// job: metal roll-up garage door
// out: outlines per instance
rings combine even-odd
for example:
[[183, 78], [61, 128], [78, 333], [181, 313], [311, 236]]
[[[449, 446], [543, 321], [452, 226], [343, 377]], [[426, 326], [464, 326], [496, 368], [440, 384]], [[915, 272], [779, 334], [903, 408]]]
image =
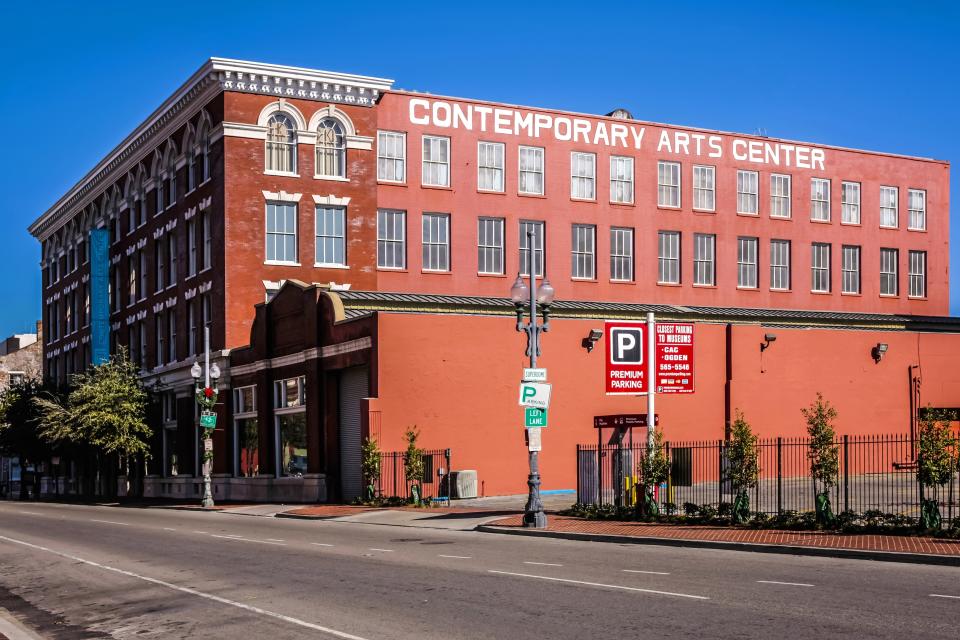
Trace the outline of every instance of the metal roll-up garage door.
[[339, 383], [339, 434], [340, 468], [342, 500], [349, 501], [362, 495], [361, 459], [361, 400], [368, 397], [368, 367], [355, 367], [341, 371]]

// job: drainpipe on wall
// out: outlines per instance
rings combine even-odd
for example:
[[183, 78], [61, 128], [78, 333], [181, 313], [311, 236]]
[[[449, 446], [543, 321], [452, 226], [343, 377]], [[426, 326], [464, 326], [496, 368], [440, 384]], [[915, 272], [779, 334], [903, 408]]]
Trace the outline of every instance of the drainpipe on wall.
[[732, 331], [732, 324], [728, 323], [725, 328], [725, 387], [724, 400], [725, 404], [724, 409], [724, 440], [729, 440], [732, 424], [732, 414], [733, 410], [732, 397], [732, 344], [733, 340]]

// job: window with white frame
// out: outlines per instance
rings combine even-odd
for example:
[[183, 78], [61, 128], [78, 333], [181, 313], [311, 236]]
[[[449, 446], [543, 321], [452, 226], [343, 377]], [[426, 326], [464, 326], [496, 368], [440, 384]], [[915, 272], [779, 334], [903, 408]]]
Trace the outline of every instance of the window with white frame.
[[177, 283], [178, 273], [178, 258], [176, 238], [176, 230], [174, 227], [167, 235], [166, 247], [168, 262], [168, 286], [172, 286]]
[[915, 189], [908, 189], [908, 229], [913, 230], [926, 230], [926, 191]]
[[887, 296], [896, 296], [899, 294], [898, 285], [898, 270], [899, 250], [892, 248], [881, 248], [880, 253], [880, 295]]
[[163, 238], [154, 241], [155, 271], [155, 292], [162, 292], [166, 287], [166, 259], [167, 255]]
[[203, 270], [211, 268], [213, 255], [212, 250], [211, 215], [210, 210], [200, 213], [203, 250]]
[[540, 147], [519, 146], [519, 193], [531, 195], [544, 195], [544, 149]]
[[197, 274], [198, 254], [196, 219], [192, 217], [187, 223], [188, 259], [188, 277]]
[[680, 192], [681, 188], [680, 163], [676, 162], [658, 161], [658, 206], [680, 208], [681, 198]]
[[694, 235], [694, 285], [711, 286], [715, 285], [715, 252], [716, 236], [712, 234], [701, 234], [699, 233]]
[[680, 284], [680, 232], [674, 231], [658, 231], [658, 284]]
[[571, 152], [571, 198], [577, 199], [590, 200], [595, 200], [596, 155], [592, 153], [580, 152]]
[[[521, 221], [519, 227], [519, 253], [520, 275], [530, 276], [530, 267], [532, 258], [536, 275], [542, 277], [544, 264], [544, 249], [545, 223], [541, 221]], [[529, 234], [532, 233], [532, 242]]]
[[139, 269], [138, 274], [139, 278], [138, 289], [138, 299], [143, 300], [147, 297], [148, 281], [147, 256], [145, 249], [141, 249], [139, 252]]
[[829, 293], [831, 290], [831, 245], [828, 243], [812, 243], [811, 248], [811, 275], [812, 279], [811, 288], [812, 292]]
[[138, 200], [138, 226], [142, 226], [146, 224], [147, 220], [147, 198], [145, 194]]
[[296, 172], [297, 132], [292, 119], [286, 114], [282, 112], [277, 112], [270, 116], [267, 125], [267, 135], [265, 145], [265, 171], [291, 174]]
[[504, 192], [504, 143], [478, 142], [478, 189], [482, 191]]
[[632, 157], [610, 156], [610, 201], [614, 203], [625, 204], [633, 204], [634, 200], [634, 160]]
[[154, 192], [155, 196], [155, 216], [160, 214], [163, 211], [165, 199], [164, 190], [165, 181], [162, 175], [157, 175], [155, 178], [156, 184]]
[[880, 186], [880, 227], [896, 228], [898, 225], [898, 187]]
[[401, 132], [378, 131], [378, 180], [401, 183], [405, 182], [406, 134]]
[[811, 178], [811, 220], [818, 221], [830, 221], [830, 180], [819, 178]]
[[315, 150], [315, 176], [327, 177], [346, 178], [346, 156], [345, 135], [343, 125], [334, 118], [328, 117], [322, 119], [318, 126]]
[[422, 268], [426, 271], [450, 271], [450, 215], [443, 213], [423, 213], [422, 218]]
[[610, 279], [615, 282], [631, 282], [635, 279], [634, 256], [634, 228], [611, 227], [610, 242]]
[[197, 355], [199, 342], [198, 337], [198, 318], [196, 310], [197, 300], [191, 300], [187, 302], [188, 343], [188, 358]]
[[197, 167], [196, 156], [190, 149], [186, 149], [184, 154], [187, 162], [186, 171], [187, 182], [186, 193], [189, 194], [196, 188], [196, 171]]
[[446, 137], [424, 135], [422, 139], [422, 184], [428, 186], [436, 186], [447, 187], [450, 183], [450, 139]]
[[841, 265], [842, 271], [842, 293], [849, 294], [859, 294], [861, 290], [861, 250], [860, 246], [848, 245], [842, 245]]
[[771, 174], [771, 209], [770, 213], [771, 217], [787, 218], [791, 217], [791, 176], [787, 175]]
[[315, 212], [316, 217], [315, 226], [315, 266], [335, 266], [339, 267], [346, 266], [345, 251], [345, 208], [317, 205]]
[[172, 162], [166, 175], [166, 208], [170, 208], [175, 204], [177, 192], [176, 171], [175, 165]]
[[266, 242], [265, 253], [267, 262], [293, 264], [297, 264], [297, 203], [285, 202], [267, 202], [266, 207]]
[[915, 298], [922, 298], [926, 297], [926, 276], [927, 254], [925, 251], [908, 251], [909, 263], [908, 280], [908, 296]]
[[571, 276], [575, 279], [594, 279], [596, 275], [596, 229], [595, 225], [579, 224], [572, 224], [571, 262]]
[[306, 401], [305, 390], [305, 376], [300, 376], [274, 381], [274, 387], [275, 409], [284, 409], [305, 406]]
[[860, 224], [860, 191], [861, 187], [860, 183], [852, 182], [842, 182], [842, 190], [841, 194], [842, 206], [842, 216], [841, 221], [845, 224]]
[[177, 338], [176, 325], [177, 316], [172, 310], [167, 312], [167, 327], [168, 347], [167, 362], [176, 362], [178, 359]]
[[715, 211], [715, 167], [711, 166], [693, 166], [693, 208], [698, 210], [707, 211]]
[[249, 385], [233, 389], [234, 403], [233, 407], [235, 450], [237, 454], [235, 462], [235, 475], [242, 477], [254, 477], [259, 474], [259, 431], [257, 418], [256, 385]]
[[201, 306], [203, 326], [205, 335], [208, 333], [212, 336], [213, 330], [212, 299], [210, 292], [201, 295]]
[[738, 281], [737, 286], [740, 288], [758, 288], [758, 239], [753, 237], [738, 237]]
[[142, 320], [137, 323], [139, 326], [139, 365], [142, 370], [147, 369], [147, 346], [148, 340], [146, 320]]
[[138, 257], [135, 251], [128, 258], [127, 262], [128, 268], [128, 306], [132, 305], [135, 303], [137, 296], [137, 284], [138, 280], [137, 276], [138, 264]]
[[504, 218], [479, 217], [478, 222], [478, 273], [499, 275], [504, 273]]
[[138, 219], [137, 219], [139, 208], [139, 196], [136, 196], [128, 208], [128, 235], [133, 233], [136, 229], [138, 225]]
[[156, 342], [155, 347], [155, 355], [156, 367], [163, 366], [167, 354], [166, 350], [167, 328], [165, 313], [162, 311], [154, 315], [154, 325]]
[[759, 211], [758, 205], [759, 201], [759, 175], [757, 171], [742, 170], [738, 170], [737, 175], [737, 212], [741, 214], [758, 215]]
[[406, 269], [406, 211], [381, 209], [378, 212], [377, 237], [378, 267], [386, 269]]

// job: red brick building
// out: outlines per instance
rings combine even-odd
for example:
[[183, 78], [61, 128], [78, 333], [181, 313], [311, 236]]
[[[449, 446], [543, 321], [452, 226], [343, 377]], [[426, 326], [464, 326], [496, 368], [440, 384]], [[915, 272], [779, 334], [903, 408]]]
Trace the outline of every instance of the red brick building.
[[[514, 389], [523, 358], [522, 338], [513, 332], [508, 292], [516, 272], [546, 274], [558, 292], [544, 354], [559, 402], [543, 455], [546, 489], [572, 486], [574, 443], [591, 441], [590, 415], [637, 408], [637, 399], [603, 396], [601, 355], [582, 349], [581, 338], [605, 319], [641, 317], [646, 312], [698, 322], [696, 394], [660, 401], [664, 430], [686, 437], [721, 437], [734, 407], [757, 415], [766, 434], [795, 432], [799, 407], [817, 390], [833, 388], [851, 429], [868, 413], [876, 431], [908, 430], [916, 416], [918, 379], [910, 367], [923, 366], [923, 404], [960, 407], [960, 380], [942, 355], [960, 344], [948, 313], [948, 162], [644, 122], [621, 110], [602, 117], [392, 90], [390, 80], [213, 58], [29, 228], [43, 245], [46, 376], [59, 381], [90, 363], [90, 275], [88, 230], [109, 228], [110, 348], [127, 347], [163, 400], [149, 491], [174, 496], [194, 496], [200, 451], [188, 369], [202, 349], [203, 327], [210, 327], [213, 357], [223, 371], [221, 425], [214, 437], [220, 498], [317, 500], [358, 495], [359, 439], [373, 434], [386, 450], [398, 449], [404, 428], [418, 424], [428, 448], [452, 448], [455, 468], [476, 469], [488, 493], [522, 491], [524, 456]], [[754, 342], [770, 328], [786, 332], [758, 370]], [[877, 342], [888, 343], [890, 356], [877, 363], [868, 354]]]

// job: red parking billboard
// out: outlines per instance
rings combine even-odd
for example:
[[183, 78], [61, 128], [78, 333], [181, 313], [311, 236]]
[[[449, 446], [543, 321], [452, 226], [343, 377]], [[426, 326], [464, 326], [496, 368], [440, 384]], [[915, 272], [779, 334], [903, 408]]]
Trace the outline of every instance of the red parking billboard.
[[646, 393], [647, 389], [646, 362], [645, 358], [646, 346], [646, 322], [609, 321], [605, 323], [606, 365], [605, 387], [607, 395], [631, 395]]
[[656, 327], [656, 393], [694, 393], [694, 325], [690, 323], [665, 323], [657, 322]]

